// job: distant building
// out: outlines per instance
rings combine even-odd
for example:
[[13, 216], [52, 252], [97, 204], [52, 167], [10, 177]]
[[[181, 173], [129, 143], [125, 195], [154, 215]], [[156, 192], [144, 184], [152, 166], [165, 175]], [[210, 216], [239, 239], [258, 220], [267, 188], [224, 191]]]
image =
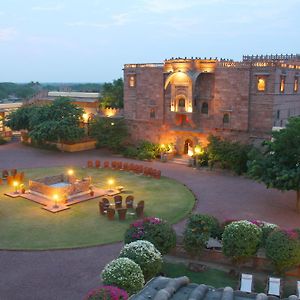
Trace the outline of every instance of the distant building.
[[71, 92], [51, 91], [42, 91], [29, 100], [28, 103], [33, 104], [45, 104], [53, 102], [56, 98], [61, 97], [67, 97], [71, 99], [73, 104], [77, 105], [85, 110], [85, 113], [89, 115], [94, 115], [98, 113], [99, 111], [99, 101], [100, 93], [84, 92]]
[[300, 67], [300, 55], [291, 55], [244, 56], [242, 62], [209, 58], [173, 58], [166, 60], [162, 63], [144, 64], [125, 64], [124, 69], [124, 116], [128, 123], [132, 138], [136, 140], [145, 139], [158, 143], [174, 143], [179, 153], [187, 153], [188, 149], [198, 144], [206, 145], [209, 133], [215, 135], [241, 141], [253, 142], [269, 137], [272, 127], [284, 127], [289, 117], [300, 115], [300, 93], [299, 89]]
[[0, 136], [4, 137], [6, 139], [10, 139], [12, 135], [12, 130], [4, 125], [4, 121], [9, 113], [17, 109], [23, 105], [23, 103], [21, 102], [7, 102], [5, 103], [0, 103]]

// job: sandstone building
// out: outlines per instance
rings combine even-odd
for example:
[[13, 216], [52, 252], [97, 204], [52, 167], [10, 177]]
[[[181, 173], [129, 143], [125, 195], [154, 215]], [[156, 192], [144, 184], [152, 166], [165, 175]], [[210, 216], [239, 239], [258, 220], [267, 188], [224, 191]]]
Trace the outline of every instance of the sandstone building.
[[299, 89], [300, 67], [300, 55], [244, 56], [241, 62], [229, 60], [206, 58], [174, 58], [166, 60], [162, 63], [148, 64], [125, 64], [124, 69], [124, 115], [129, 124], [132, 138], [136, 140], [146, 139], [158, 143], [173, 143], [179, 153], [187, 153], [187, 149], [198, 144], [205, 145], [209, 134], [225, 137], [236, 140], [253, 142], [269, 136], [273, 127], [283, 127], [289, 117], [300, 115], [300, 93]]

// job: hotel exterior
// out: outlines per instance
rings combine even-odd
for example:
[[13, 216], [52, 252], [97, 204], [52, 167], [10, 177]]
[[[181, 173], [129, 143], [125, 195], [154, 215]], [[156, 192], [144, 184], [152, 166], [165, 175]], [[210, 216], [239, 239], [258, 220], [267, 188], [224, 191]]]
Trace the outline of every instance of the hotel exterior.
[[164, 63], [142, 64], [125, 64], [124, 69], [124, 116], [129, 126], [132, 140], [149, 140], [156, 143], [173, 143], [180, 154], [187, 153], [189, 148], [199, 144], [205, 146], [209, 134], [240, 141], [254, 143], [269, 137], [273, 127], [284, 127], [289, 117], [300, 115], [300, 93], [299, 89], [300, 67], [300, 55], [244, 56], [241, 62], [229, 60], [206, 58], [173, 58], [165, 60]]

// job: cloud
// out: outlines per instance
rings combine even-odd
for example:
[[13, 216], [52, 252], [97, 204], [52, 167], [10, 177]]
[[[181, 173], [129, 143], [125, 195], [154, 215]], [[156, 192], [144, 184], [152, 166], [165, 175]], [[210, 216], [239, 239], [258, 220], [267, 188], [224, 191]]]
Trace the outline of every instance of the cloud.
[[0, 41], [8, 41], [13, 40], [17, 33], [16, 29], [12, 27], [8, 27], [10, 28], [0, 28]]
[[45, 5], [40, 5], [32, 7], [32, 10], [37, 11], [61, 11], [63, 9], [63, 5], [58, 3], [59, 4]]
[[131, 19], [130, 18], [128, 13], [120, 13], [122, 14], [113, 15], [112, 18], [113, 24], [119, 26], [125, 25], [126, 23], [130, 22]]
[[[155, 13], [165, 13], [170, 12], [179, 11], [194, 7], [202, 4], [202, 1], [190, 0], [143, 0], [144, 5], [143, 6], [145, 10]], [[223, 1], [221, 0], [212, 0], [212, 2], [219, 1]]]
[[106, 23], [96, 22], [77, 21], [73, 22], [67, 22], [66, 25], [72, 27], [87, 27], [102, 28], [106, 28], [109, 26]]

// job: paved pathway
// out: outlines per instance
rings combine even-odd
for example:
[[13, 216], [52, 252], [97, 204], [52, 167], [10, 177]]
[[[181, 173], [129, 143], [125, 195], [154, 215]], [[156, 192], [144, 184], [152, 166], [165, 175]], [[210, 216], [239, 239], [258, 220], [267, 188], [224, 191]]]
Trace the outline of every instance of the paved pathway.
[[[22, 251], [0, 251], [0, 299], [8, 300], [23, 299], [43, 300], [70, 299], [74, 300], [82, 299], [86, 292], [99, 284], [99, 274], [105, 264], [116, 257], [121, 247], [120, 243], [115, 244], [76, 250], [26, 252]], [[194, 193], [198, 200], [195, 210], [198, 212], [212, 214], [222, 220], [239, 218], [260, 219], [276, 223], [287, 228], [300, 227], [300, 217], [294, 210], [295, 196], [293, 192], [282, 193], [275, 190], [268, 190], [262, 185], [242, 177], [221, 174], [217, 172], [199, 171], [183, 166], [167, 163], [154, 162], [144, 164], [153, 166], [162, 170], [162, 174], [178, 180], [187, 185]], [[85, 165], [87, 159], [113, 159], [108, 152], [96, 150], [70, 154], [35, 149], [15, 143], [11, 143], [0, 147], [0, 168], [24, 168], [66, 165]], [[184, 220], [174, 226], [177, 232], [182, 232], [184, 225]]]

